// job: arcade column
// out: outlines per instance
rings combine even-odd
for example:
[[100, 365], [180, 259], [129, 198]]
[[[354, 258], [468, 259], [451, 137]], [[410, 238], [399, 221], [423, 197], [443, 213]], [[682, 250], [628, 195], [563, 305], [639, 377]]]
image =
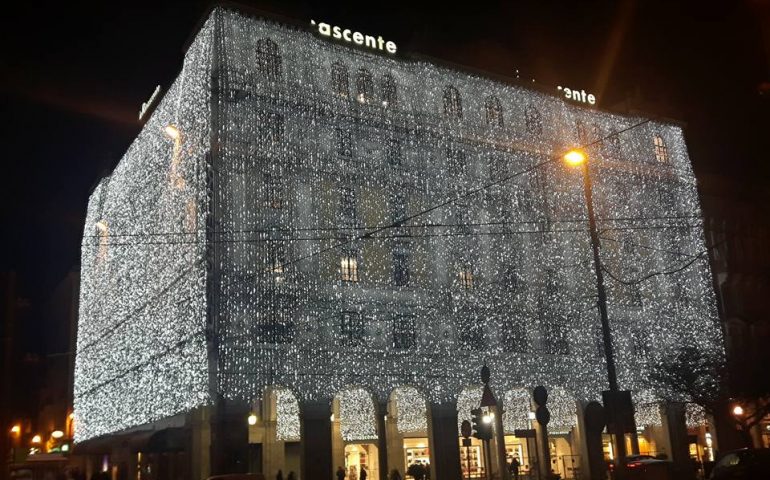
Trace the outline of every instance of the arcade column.
[[332, 414], [331, 399], [304, 402], [300, 402], [301, 443], [301, 467], [302, 477], [306, 479], [323, 480], [332, 480], [334, 471], [332, 461], [332, 432], [330, 419]]
[[431, 478], [445, 480], [461, 480], [461, 474], [459, 443], [458, 418], [455, 402], [447, 402], [439, 404], [431, 403], [429, 407], [428, 430], [431, 455]]

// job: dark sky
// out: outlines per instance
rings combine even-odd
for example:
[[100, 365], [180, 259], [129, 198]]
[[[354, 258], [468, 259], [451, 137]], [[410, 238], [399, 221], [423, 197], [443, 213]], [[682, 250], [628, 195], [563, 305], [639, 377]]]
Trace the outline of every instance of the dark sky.
[[[770, 128], [770, 100], [757, 94], [758, 84], [769, 81], [768, 57], [770, 53], [770, 0], [728, 0], [721, 2], [654, 0], [556, 2], [551, 0], [468, 2], [462, 9], [447, 2], [377, 1], [341, 3], [283, 1], [245, 3], [304, 21], [320, 19], [396, 40], [401, 51], [420, 53], [505, 75], [536, 79], [539, 84], [573, 86], [600, 93], [600, 102], [608, 107], [637, 91], [653, 102], [654, 108], [685, 122], [689, 148], [697, 175], [714, 175], [743, 185], [742, 195], [767, 189]], [[181, 66], [183, 46], [210, 3], [194, 0], [179, 4], [155, 2], [17, 2], [4, 7], [1, 62], [3, 171], [0, 175], [0, 201], [3, 227], [0, 269], [18, 271], [23, 293], [37, 303], [43, 301], [68, 271], [79, 264], [79, 245], [88, 194], [94, 183], [116, 163], [140, 128], [136, 120], [138, 110], [157, 84], [168, 87]], [[27, 328], [45, 327], [45, 319], [38, 315]]]

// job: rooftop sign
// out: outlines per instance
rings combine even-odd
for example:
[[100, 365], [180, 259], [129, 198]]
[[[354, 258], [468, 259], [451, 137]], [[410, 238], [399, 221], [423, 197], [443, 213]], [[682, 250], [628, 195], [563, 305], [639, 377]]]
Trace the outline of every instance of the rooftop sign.
[[564, 98], [582, 103], [586, 103], [592, 105], [596, 105], [596, 99], [595, 95], [588, 93], [584, 90], [580, 90], [572, 89], [566, 87], [558, 86], [557, 88], [564, 96]]
[[375, 37], [370, 35], [366, 35], [359, 32], [337, 26], [333, 26], [323, 22], [318, 23], [314, 20], [311, 20], [311, 26], [317, 29], [318, 33], [323, 36], [332, 38], [361, 46], [365, 46], [374, 50], [385, 51], [390, 54], [395, 54], [397, 50], [396, 44], [392, 41], [386, 41], [380, 36]]

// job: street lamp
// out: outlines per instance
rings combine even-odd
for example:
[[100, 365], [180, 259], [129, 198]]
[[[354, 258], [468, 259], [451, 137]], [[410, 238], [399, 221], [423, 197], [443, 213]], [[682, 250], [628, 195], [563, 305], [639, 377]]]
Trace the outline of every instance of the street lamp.
[[582, 168], [585, 200], [587, 209], [590, 237], [597, 283], [598, 303], [601, 321], [604, 352], [607, 366], [607, 372], [610, 394], [612, 401], [611, 414], [616, 418], [611, 418], [617, 445], [616, 452], [618, 459], [622, 460], [626, 456], [625, 447], [625, 432], [622, 424], [617, 417], [619, 391], [613, 349], [611, 333], [608, 317], [606, 288], [604, 284], [603, 271], [599, 252], [600, 244], [597, 230], [592, 197], [592, 185], [587, 154], [583, 150], [573, 149], [566, 153], [563, 158], [568, 165]]
[[735, 405], [732, 411], [732, 412], [734, 416], [739, 417], [743, 416], [744, 412], [744, 410], [742, 406], [740, 405]]

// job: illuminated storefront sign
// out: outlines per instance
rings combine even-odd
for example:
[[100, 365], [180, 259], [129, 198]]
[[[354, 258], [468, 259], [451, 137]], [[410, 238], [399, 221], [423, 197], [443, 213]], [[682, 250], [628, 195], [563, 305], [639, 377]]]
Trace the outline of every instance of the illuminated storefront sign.
[[375, 50], [386, 51], [391, 54], [395, 54], [397, 50], [396, 44], [391, 41], [386, 41], [380, 36], [375, 37], [370, 35], [366, 35], [359, 32], [348, 29], [344, 29], [338, 26], [332, 26], [324, 22], [316, 23], [315, 20], [311, 20], [311, 26], [316, 27], [319, 34], [326, 37], [331, 37], [335, 39], [358, 45], [362, 45]]
[[558, 86], [557, 90], [561, 91], [566, 99], [573, 100], [582, 103], [586, 103], [592, 105], [596, 105], [596, 97], [592, 94], [588, 93], [584, 90], [571, 89], [566, 87]]

